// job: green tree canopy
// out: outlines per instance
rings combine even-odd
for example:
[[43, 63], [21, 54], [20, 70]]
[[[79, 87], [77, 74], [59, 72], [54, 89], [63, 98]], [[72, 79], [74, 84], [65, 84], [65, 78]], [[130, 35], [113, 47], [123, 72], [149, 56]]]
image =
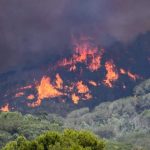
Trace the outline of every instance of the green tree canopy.
[[68, 129], [62, 133], [54, 132], [50, 131], [38, 137], [34, 140], [30, 141], [22, 137], [17, 138], [17, 140], [9, 143], [1, 150], [103, 150], [105, 145], [103, 140], [99, 138], [95, 135], [89, 132], [85, 131], [80, 131]]

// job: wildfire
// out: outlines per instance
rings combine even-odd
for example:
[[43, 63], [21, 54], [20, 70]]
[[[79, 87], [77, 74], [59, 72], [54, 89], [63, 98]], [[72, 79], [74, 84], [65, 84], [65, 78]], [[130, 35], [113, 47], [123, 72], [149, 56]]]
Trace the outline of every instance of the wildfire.
[[74, 66], [71, 66], [69, 70], [71, 71], [75, 71], [76, 69], [76, 65], [72, 65]]
[[93, 71], [97, 71], [101, 66], [101, 57], [99, 56], [95, 56], [97, 57], [93, 57], [91, 63], [90, 63], [88, 68], [93, 72]]
[[78, 97], [75, 93], [73, 94], [72, 95], [72, 100], [74, 104], [78, 104], [79, 100], [80, 100], [79, 95]]
[[20, 97], [24, 96], [24, 92], [18, 92], [20, 93], [16, 93], [15, 97], [17, 98]]
[[136, 80], [138, 77], [139, 79], [139, 76], [135, 74], [132, 74], [132, 73], [128, 71], [128, 75], [131, 79]]
[[113, 63], [113, 61], [108, 61], [105, 63], [105, 67], [107, 72], [106, 77], [104, 81], [104, 84], [110, 87], [114, 86], [112, 84], [112, 83], [117, 80], [118, 80], [119, 76], [116, 70], [116, 67]]
[[78, 81], [80, 82], [77, 82], [77, 86], [78, 92], [79, 93], [81, 94], [82, 92], [82, 94], [85, 93], [89, 92], [89, 88], [85, 85], [84, 85], [82, 81]]
[[86, 95], [85, 93], [85, 100], [89, 100], [93, 98], [91, 94], [87, 93]]
[[[57, 66], [69, 67], [70, 72], [71, 71], [75, 71], [76, 69], [76, 64], [80, 63], [84, 63], [91, 72], [96, 71], [101, 67], [101, 62], [102, 56], [104, 52], [104, 49], [102, 49], [99, 51], [97, 47], [92, 46], [91, 47], [89, 43], [81, 43], [79, 44], [75, 44], [74, 51], [75, 52], [72, 57], [68, 59], [66, 58], [65, 58], [57, 64], [59, 65]], [[90, 57], [90, 61], [88, 63], [88, 61]]]
[[9, 112], [9, 104], [7, 104], [1, 108], [0, 107], [0, 111], [5, 112]]
[[32, 100], [36, 97], [32, 94], [31, 94], [27, 97], [28, 100]]
[[22, 87], [18, 90], [24, 90], [33, 88], [32, 87], [32, 85], [27, 85], [29, 86]]
[[[124, 75], [133, 80], [139, 79], [139, 76], [135, 74], [128, 70], [121, 68], [117, 68], [112, 59], [106, 61], [107, 57], [107, 53], [105, 53], [104, 49], [100, 49], [96, 46], [87, 41], [87, 39], [84, 39], [80, 42], [75, 41], [73, 48], [73, 53], [71, 56], [58, 61], [54, 66], [50, 68], [48, 73], [53, 74], [55, 78], [51, 82], [51, 77], [43, 75], [40, 81], [35, 81], [29, 85], [27, 84], [23, 87], [17, 89], [17, 93], [15, 95], [16, 98], [23, 96], [28, 100], [29, 100], [27, 104], [31, 107], [35, 107], [40, 106], [43, 100], [46, 99], [58, 98], [58, 100], [62, 102], [66, 102], [66, 98], [70, 98], [74, 104], [78, 104], [79, 101], [92, 99], [95, 96], [91, 93], [97, 88], [100, 88], [101, 84], [104, 84], [108, 88], [112, 88], [114, 84], [120, 77]], [[7, 104], [0, 109], [2, 111], [9, 111], [9, 105]], [[127, 89], [125, 83], [121, 83], [121, 89]], [[70, 74], [65, 82], [66, 77], [63, 77], [62, 74], [66, 74]], [[103, 70], [104, 66], [107, 74], [103, 77]], [[36, 94], [29, 92], [29, 89], [32, 89], [35, 88], [34, 93], [36, 92]], [[97, 75], [91, 78], [93, 73]], [[102, 74], [101, 76], [98, 75], [102, 72]], [[63, 73], [60, 71], [66, 71]], [[87, 72], [90, 75], [86, 75]], [[74, 75], [78, 75], [75, 77], [74, 79]], [[72, 81], [72, 76], [73, 78], [74, 81]], [[103, 55], [104, 57], [106, 59], [103, 59]], [[73, 76], [70, 75], [73, 74]]]
[[63, 88], [63, 81], [59, 74], [56, 74], [56, 88], [61, 89]]
[[90, 84], [96, 87], [97, 85], [98, 84], [94, 81], [89, 81], [89, 85]]
[[121, 74], [127, 74], [132, 80], [136, 80], [140, 77], [136, 74], [134, 74], [129, 71], [127, 71], [121, 68], [120, 71]]
[[54, 87], [56, 86], [54, 86], [49, 82], [51, 81], [49, 77], [44, 76], [41, 80], [40, 85], [37, 86], [38, 98], [38, 100], [34, 103], [29, 106], [33, 107], [41, 105], [42, 100], [45, 98], [54, 98], [60, 96], [64, 95], [63, 94], [63, 93], [59, 91]]
[[126, 74], [126, 71], [125, 70], [121, 68], [120, 71], [121, 74]]

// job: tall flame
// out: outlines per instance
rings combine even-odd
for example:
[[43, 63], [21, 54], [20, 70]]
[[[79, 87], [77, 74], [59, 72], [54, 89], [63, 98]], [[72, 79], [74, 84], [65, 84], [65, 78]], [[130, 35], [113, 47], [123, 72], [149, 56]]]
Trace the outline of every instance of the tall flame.
[[80, 100], [79, 95], [78, 97], [75, 93], [73, 94], [72, 95], [72, 100], [74, 104], [78, 104], [79, 100]]
[[64, 95], [63, 94], [63, 93], [57, 90], [50, 82], [51, 81], [49, 77], [44, 76], [41, 80], [40, 85], [37, 86], [38, 98], [38, 100], [34, 103], [30, 105], [33, 107], [41, 105], [42, 100], [45, 98], [54, 98], [60, 96]]
[[59, 74], [56, 74], [56, 88], [61, 89], [63, 88], [63, 81]]
[[93, 56], [91, 63], [89, 65], [89, 71], [90, 69], [93, 73], [93, 71], [97, 71], [101, 66], [101, 56], [99, 55], [94, 57]]
[[[86, 64], [87, 68], [91, 71], [93, 72], [94, 71], [98, 71], [96, 70], [100, 69], [101, 65], [101, 61], [103, 53], [104, 53], [104, 49], [98, 50], [98, 48], [90, 45], [90, 44], [86, 42], [87, 43], [79, 43], [81, 44], [76, 43], [75, 45], [74, 52], [75, 52], [72, 57], [68, 59], [64, 58], [63, 60], [58, 63], [58, 66], [62, 66], [66, 67], [68, 66], [70, 71], [75, 71], [76, 69], [76, 64], [78, 63], [82, 63]], [[88, 59], [90, 59], [90, 62], [88, 62]]]
[[119, 76], [116, 70], [116, 66], [114, 64], [112, 60], [111, 61], [107, 61], [105, 64], [105, 67], [107, 72], [106, 77], [104, 81], [104, 84], [107, 86], [112, 87], [113, 85], [111, 84], [119, 78]]

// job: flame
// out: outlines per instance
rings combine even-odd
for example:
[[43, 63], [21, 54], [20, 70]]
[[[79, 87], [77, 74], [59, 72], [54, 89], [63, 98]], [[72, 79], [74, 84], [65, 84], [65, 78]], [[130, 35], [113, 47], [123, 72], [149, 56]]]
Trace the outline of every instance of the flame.
[[32, 87], [32, 85], [27, 85], [29, 86], [22, 87], [18, 90], [24, 90], [33, 88]]
[[80, 99], [79, 96], [78, 97], [75, 93], [73, 94], [72, 94], [71, 98], [72, 96], [72, 100], [74, 104], [78, 104]]
[[[101, 83], [102, 83], [109, 88], [112, 88], [115, 81], [119, 80], [119, 75], [124, 75], [128, 76], [131, 80], [135, 80], [140, 77], [128, 70], [126, 70], [122, 68], [117, 69], [115, 64], [114, 64], [113, 60], [105, 61], [107, 59], [103, 59], [103, 55], [105, 51], [104, 49], [100, 49], [92, 43], [88, 41], [87, 42], [87, 38], [82, 38], [81, 41], [76, 40], [75, 42], [74, 40], [73, 50], [74, 50], [72, 55], [59, 61], [57, 61], [56, 65], [55, 65], [48, 70], [48, 73], [53, 74], [55, 73], [55, 77], [54, 81], [51, 81], [51, 78], [47, 76], [43, 75], [43, 76], [40, 81], [36, 83], [35, 81], [30, 85], [25, 86], [18, 89], [17, 90], [18, 93], [16, 93], [15, 98], [20, 97], [25, 95], [26, 97], [27, 100], [34, 100], [32, 101], [28, 101], [28, 106], [33, 107], [35, 107], [40, 106], [43, 100], [46, 99], [58, 98], [59, 101], [64, 102], [66, 101], [65, 97], [73, 99], [72, 100], [73, 104], [78, 104], [80, 100], [89, 100], [93, 98], [95, 96], [90, 93], [94, 90], [90, 90], [91, 86], [100, 88]], [[88, 80], [83, 80], [83, 75], [90, 72], [89, 78], [93, 74], [91, 73], [96, 72], [96, 79], [99, 72], [103, 71], [103, 64], [105, 64], [106, 73], [105, 77], [101, 80], [102, 75], [99, 81]], [[76, 76], [78, 72], [79, 74], [79, 79], [75, 78], [75, 82], [71, 81], [69, 77], [67, 81], [62, 80], [66, 78], [64, 78], [60, 75], [64, 69], [66, 71], [65, 74], [69, 72], [70, 73], [68, 74], [75, 73]], [[32, 94], [24, 95], [30, 91], [24, 91], [30, 89], [35, 88], [36, 86], [36, 95]], [[8, 109], [9, 111], [8, 104], [0, 109], [6, 110]], [[121, 85], [123, 89], [127, 88], [125, 84], [123, 82]], [[84, 67], [85, 68], [85, 74], [84, 72]], [[87, 81], [87, 84], [85, 84], [86, 82]]]
[[15, 97], [17, 98], [20, 97], [24, 96], [24, 92], [18, 92], [20, 93], [16, 93]]
[[96, 87], [97, 85], [97, 83], [96, 82], [91, 80], [90, 82], [89, 80], [89, 84], [90, 84]]
[[51, 81], [49, 77], [44, 76], [41, 80], [40, 85], [37, 86], [38, 98], [38, 100], [32, 104], [29, 104], [29, 106], [33, 107], [40, 106], [43, 99], [46, 98], [56, 98], [54, 97], [62, 96], [63, 94], [63, 93], [57, 90], [50, 82]]
[[90, 94], [88, 92], [85, 96], [85, 100], [89, 100], [93, 98], [94, 97]]
[[[104, 49], [102, 49], [99, 51], [97, 47], [93, 46], [92, 47], [89, 43], [85, 42], [86, 43], [79, 43], [81, 44], [76, 43], [74, 48], [74, 52], [75, 52], [72, 57], [68, 59], [66, 58], [65, 58], [57, 64], [58, 66], [69, 67], [70, 72], [71, 71], [75, 71], [77, 67], [76, 66], [77, 63], [84, 63], [90, 71], [97, 71], [101, 66], [101, 62], [102, 56], [104, 52]], [[89, 63], [88, 61], [88, 57], [89, 58], [91, 59]]]
[[0, 107], [0, 111], [5, 112], [9, 112], [9, 104], [7, 104], [1, 108]]
[[119, 76], [116, 70], [116, 66], [114, 65], [112, 59], [111, 61], [107, 61], [105, 64], [105, 67], [107, 72], [104, 82], [105, 85], [111, 87], [113, 86], [112, 83], [113, 82], [117, 80], [118, 80]]
[[32, 94], [31, 94], [27, 97], [28, 100], [32, 100], [36, 97]]
[[120, 71], [121, 74], [126, 74], [126, 71], [125, 70], [121, 68]]
[[139, 76], [128, 71], [128, 73], [127, 73], [130, 78], [134, 80], [137, 80], [135, 79], [139, 78]]
[[71, 66], [69, 70], [71, 71], [75, 71], [77, 69], [76, 65], [72, 65], [74, 66]]
[[90, 69], [93, 73], [93, 71], [97, 71], [101, 66], [101, 62], [100, 64], [101, 60], [101, 57], [99, 56], [95, 56], [97, 57], [93, 57], [91, 64], [90, 62], [88, 69], [89, 67], [89, 71]]
[[81, 93], [83, 94], [89, 92], [89, 88], [85, 85], [84, 85], [82, 81], [78, 81], [80, 82], [77, 82], [77, 85], [78, 93], [82, 94]]
[[56, 74], [56, 88], [61, 89], [63, 88], [63, 81], [59, 74]]
[[120, 71], [121, 74], [127, 74], [132, 80], [136, 80], [140, 77], [136, 74], [134, 74], [129, 71], [125, 71], [125, 70], [121, 68]]

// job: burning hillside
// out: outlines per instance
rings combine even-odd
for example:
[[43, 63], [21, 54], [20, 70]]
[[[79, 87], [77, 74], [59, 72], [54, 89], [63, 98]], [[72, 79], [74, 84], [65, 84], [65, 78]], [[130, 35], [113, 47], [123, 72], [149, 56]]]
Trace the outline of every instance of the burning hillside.
[[[9, 84], [8, 89], [4, 90], [4, 94], [1, 94], [1, 106], [0, 110], [3, 111], [15, 110], [19, 108], [18, 101], [22, 101], [22, 104], [29, 108], [35, 108], [41, 106], [44, 100], [51, 101], [57, 101], [60, 103], [69, 103], [77, 105], [81, 103], [84, 103], [96, 101], [95, 104], [108, 98], [104, 95], [109, 95], [109, 92], [114, 95], [112, 99], [121, 96], [126, 95], [133, 85], [144, 77], [143, 74], [139, 74], [139, 69], [136, 63], [138, 60], [133, 57], [127, 57], [132, 55], [127, 51], [122, 51], [122, 55], [118, 56], [119, 55], [118, 51], [111, 51], [106, 48], [103, 48], [94, 44], [86, 38], [82, 38], [79, 40], [73, 40], [73, 50], [72, 54], [68, 57], [58, 59], [55, 63], [50, 63], [48, 67], [43, 71], [41, 71], [39, 76], [37, 77], [35, 72], [33, 70], [32, 75], [33, 79], [26, 79], [29, 81], [22, 83], [18, 83], [14, 86]], [[144, 60], [149, 63], [148, 57]], [[119, 89], [121, 95], [117, 94]]]

